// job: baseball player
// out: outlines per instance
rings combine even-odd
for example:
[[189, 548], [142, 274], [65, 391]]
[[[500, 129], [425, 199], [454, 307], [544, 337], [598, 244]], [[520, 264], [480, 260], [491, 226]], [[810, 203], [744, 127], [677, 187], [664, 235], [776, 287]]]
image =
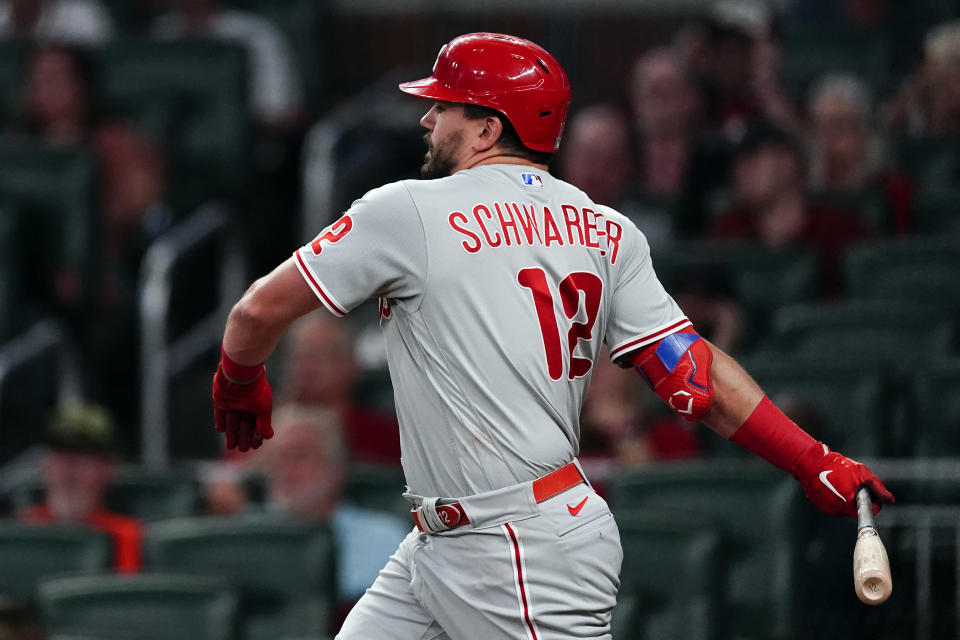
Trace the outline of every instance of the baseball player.
[[604, 500], [592, 490], [577, 461], [580, 410], [594, 363], [604, 342], [616, 364], [635, 369], [680, 416], [699, 421], [794, 475], [817, 507], [831, 515], [855, 515], [854, 491], [864, 483], [872, 489], [876, 509], [894, 498], [868, 468], [826, 448], [785, 417], [732, 359], [701, 338], [655, 276], [646, 239], [628, 219], [547, 173], [547, 164], [558, 147], [571, 95], [566, 73], [549, 53], [529, 40], [481, 32], [458, 37], [442, 48], [430, 77], [400, 85], [402, 91], [432, 101], [422, 119], [428, 150], [420, 179], [392, 183], [367, 193], [335, 222], [247, 291], [229, 315], [213, 389], [216, 428], [225, 433], [227, 447], [256, 448], [270, 435], [271, 394], [263, 364], [292, 320], [320, 307], [339, 317], [377, 296], [401, 432], [402, 460], [415, 526], [344, 623], [337, 638], [415, 640], [607, 638], [618, 587], [622, 552], [615, 522]]

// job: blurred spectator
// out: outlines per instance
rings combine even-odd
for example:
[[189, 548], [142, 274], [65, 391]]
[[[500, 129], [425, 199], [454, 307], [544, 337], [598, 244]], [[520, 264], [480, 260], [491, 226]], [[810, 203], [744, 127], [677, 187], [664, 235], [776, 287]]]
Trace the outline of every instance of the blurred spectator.
[[46, 437], [47, 448], [42, 461], [42, 469], [45, 497], [44, 504], [23, 509], [17, 514], [20, 520], [35, 524], [69, 523], [86, 525], [108, 533], [113, 539], [115, 568], [122, 572], [137, 572], [141, 565], [141, 542], [144, 528], [138, 520], [110, 512], [105, 503], [107, 491], [115, 475], [118, 445], [116, 441], [113, 420], [105, 410], [95, 405], [74, 404], [62, 407], [52, 421]]
[[828, 74], [819, 80], [811, 91], [808, 104], [812, 145], [810, 164], [810, 185], [816, 191], [855, 191], [864, 193], [874, 190], [884, 195], [890, 217], [890, 227], [902, 234], [908, 231], [913, 187], [906, 177], [891, 170], [887, 164], [883, 142], [873, 129], [872, 103], [869, 89], [865, 83], [854, 75]]
[[692, 148], [698, 134], [702, 107], [695, 87], [680, 59], [673, 50], [663, 48], [650, 51], [639, 58], [634, 66], [628, 87], [635, 131], [637, 135], [640, 160], [640, 185], [648, 194], [676, 197], [681, 188]]
[[633, 166], [630, 144], [630, 131], [626, 118], [617, 108], [602, 104], [593, 104], [584, 108], [570, 119], [558, 163], [559, 168], [565, 180], [584, 191], [595, 203], [618, 207], [630, 182]]
[[797, 115], [781, 84], [779, 44], [774, 33], [773, 17], [767, 4], [753, 0], [723, 0], [712, 4], [707, 17], [679, 31], [676, 47], [697, 75], [704, 101], [706, 124], [714, 131], [726, 136], [736, 136], [748, 121], [761, 117], [771, 120], [788, 131], [798, 132], [800, 125]]
[[361, 509], [344, 502], [342, 493], [347, 470], [347, 458], [340, 426], [334, 413], [314, 408], [295, 405], [277, 407], [273, 415], [274, 437], [257, 453], [256, 462], [264, 472], [266, 483], [266, 508], [268, 512], [308, 520], [325, 520], [330, 522], [337, 540], [338, 550], [338, 591], [342, 598], [354, 602], [371, 585], [389, 557], [412, 528], [412, 524], [386, 514]]
[[101, 163], [104, 248], [110, 258], [135, 269], [146, 244], [169, 224], [171, 216], [161, 202], [165, 181], [165, 169], [162, 156], [151, 143], [122, 121], [109, 117], [98, 109], [96, 73], [92, 60], [81, 50], [61, 45], [46, 45], [37, 49], [30, 59], [24, 92], [23, 110], [13, 128], [15, 132], [54, 146], [68, 147], [91, 146]]
[[355, 396], [359, 373], [355, 357], [354, 343], [347, 321], [335, 318], [322, 310], [304, 317], [295, 324], [285, 353], [284, 374], [279, 394], [284, 400], [331, 410], [336, 414], [344, 429], [350, 459], [355, 462], [391, 465], [399, 465], [400, 459], [399, 429], [395, 417], [356, 404]]
[[675, 283], [671, 288], [670, 293], [701, 335], [726, 353], [736, 353], [743, 334], [744, 309], [737, 299], [734, 283], [729, 273], [719, 265], [706, 265], [686, 270], [675, 278]]
[[39, 612], [27, 605], [0, 593], [0, 640], [44, 640], [48, 637], [45, 632], [43, 623]]
[[844, 249], [868, 235], [866, 226], [856, 213], [813, 204], [805, 193], [805, 176], [803, 155], [797, 141], [785, 132], [769, 123], [758, 121], [751, 124], [735, 149], [733, 171], [735, 204], [713, 222], [712, 235], [719, 238], [756, 240], [768, 247], [807, 246], [817, 250], [820, 256], [825, 292], [836, 293], [839, 288], [838, 264]]
[[110, 394], [117, 401], [113, 407], [125, 424], [135, 418], [135, 361], [129, 354], [135, 352], [136, 290], [140, 260], [150, 242], [172, 225], [172, 215], [162, 200], [165, 183], [165, 168], [162, 156], [151, 143], [122, 121], [108, 116], [97, 107], [98, 87], [94, 64], [85, 51], [62, 45], [44, 45], [35, 50], [28, 64], [22, 112], [12, 128], [15, 133], [58, 147], [88, 147], [95, 153], [100, 165], [101, 199], [100, 253], [102, 280], [92, 303], [80, 299], [80, 273], [54, 273], [53, 295], [62, 309], [74, 311], [84, 307], [91, 317], [78, 319], [88, 352], [96, 355], [104, 387], [120, 387], [124, 392]]
[[0, 38], [28, 38], [65, 43], [86, 44], [100, 43], [112, 37], [113, 33], [113, 26], [110, 14], [97, 0], [0, 0]]
[[[641, 378], [632, 371], [622, 369], [609, 360], [608, 350], [604, 347], [595, 363], [590, 384], [581, 414], [581, 436], [579, 458], [592, 482], [602, 485], [617, 467], [659, 460], [687, 458], [698, 455], [700, 447], [692, 426], [672, 417], [661, 418], [658, 414], [659, 399], [647, 392]], [[654, 411], [647, 409], [645, 405], [648, 401], [654, 403]]]
[[205, 37], [235, 42], [247, 49], [250, 66], [250, 103], [253, 115], [259, 123], [273, 127], [286, 128], [299, 124], [303, 116], [303, 96], [302, 79], [290, 46], [284, 34], [269, 21], [253, 13], [222, 7], [218, 0], [168, 0], [173, 12], [156, 19], [152, 32], [157, 38], [168, 39]]
[[898, 95], [888, 108], [887, 118], [891, 126], [902, 129], [915, 136], [960, 138], [960, 19], [938, 25], [927, 34], [924, 44], [924, 58], [921, 68], [907, 80]]

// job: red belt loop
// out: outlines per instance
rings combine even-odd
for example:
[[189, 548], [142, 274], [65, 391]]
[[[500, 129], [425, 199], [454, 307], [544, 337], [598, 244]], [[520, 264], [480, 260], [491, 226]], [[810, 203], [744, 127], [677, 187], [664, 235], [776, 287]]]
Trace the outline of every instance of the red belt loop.
[[[561, 468], [533, 481], [532, 485], [535, 503], [541, 503], [564, 492], [573, 487], [586, 482], [586, 480], [575, 463], [571, 462]], [[445, 524], [447, 530], [471, 523], [465, 511], [460, 502], [444, 505], [437, 505], [435, 509], [441, 521]], [[418, 507], [411, 510], [411, 515], [417, 527], [420, 532], [432, 532], [423, 516], [422, 507]]]

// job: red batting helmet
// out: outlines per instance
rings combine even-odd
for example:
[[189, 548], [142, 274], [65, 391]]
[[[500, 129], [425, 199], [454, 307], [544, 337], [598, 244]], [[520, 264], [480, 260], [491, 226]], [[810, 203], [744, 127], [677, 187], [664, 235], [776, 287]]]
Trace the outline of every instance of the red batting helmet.
[[478, 105], [492, 108], [505, 116], [516, 130], [522, 143], [532, 150], [550, 153], [557, 152], [571, 97], [570, 85], [563, 68], [546, 50], [532, 42], [513, 36], [491, 33], [475, 33], [457, 37], [441, 49], [430, 77], [398, 85], [403, 92], [430, 99]]

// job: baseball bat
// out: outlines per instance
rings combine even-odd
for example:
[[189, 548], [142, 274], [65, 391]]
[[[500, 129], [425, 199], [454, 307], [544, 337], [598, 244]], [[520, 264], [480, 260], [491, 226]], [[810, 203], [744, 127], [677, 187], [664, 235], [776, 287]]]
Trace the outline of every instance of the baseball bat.
[[869, 605], [879, 605], [886, 601], [892, 593], [893, 583], [886, 550], [874, 525], [871, 496], [865, 486], [859, 488], [856, 495], [856, 502], [858, 513], [858, 533], [853, 558], [853, 566], [855, 591], [860, 600]]

